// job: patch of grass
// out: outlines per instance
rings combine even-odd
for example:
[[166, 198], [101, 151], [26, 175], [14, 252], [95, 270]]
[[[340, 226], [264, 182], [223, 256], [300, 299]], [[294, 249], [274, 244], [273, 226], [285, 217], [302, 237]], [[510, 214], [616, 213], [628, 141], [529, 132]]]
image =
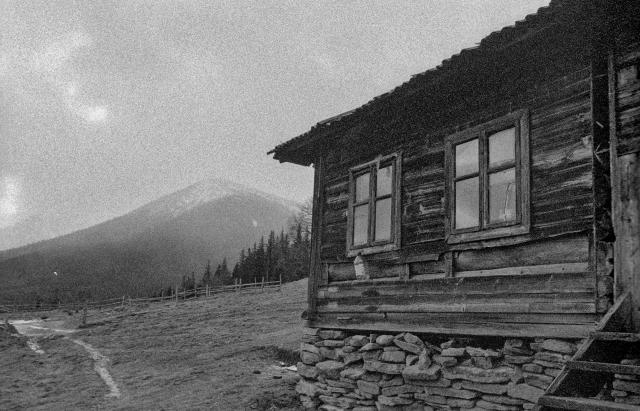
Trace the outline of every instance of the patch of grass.
[[285, 363], [287, 366], [297, 364], [300, 354], [298, 350], [294, 350], [280, 347], [272, 345], [268, 346], [263, 346], [259, 348], [259, 349], [267, 354], [267, 356], [281, 362]]

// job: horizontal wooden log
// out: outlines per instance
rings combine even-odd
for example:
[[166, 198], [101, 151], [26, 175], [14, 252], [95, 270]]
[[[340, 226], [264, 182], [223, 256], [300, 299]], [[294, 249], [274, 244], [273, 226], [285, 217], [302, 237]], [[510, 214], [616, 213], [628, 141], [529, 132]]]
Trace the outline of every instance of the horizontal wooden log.
[[435, 295], [439, 294], [447, 296], [502, 293], [518, 293], [525, 292], [529, 293], [588, 292], [593, 292], [595, 302], [595, 278], [593, 273], [589, 272], [573, 273], [540, 274], [517, 277], [513, 276], [491, 277], [451, 278], [422, 280], [411, 279], [404, 281], [397, 279], [386, 279], [362, 281], [347, 281], [318, 288], [322, 294], [319, 298], [333, 298], [360, 297], [368, 295], [382, 296], [387, 295], [401, 297], [408, 295]]
[[441, 313], [445, 312], [458, 313], [476, 312], [483, 313], [596, 313], [596, 303], [587, 301], [573, 302], [513, 302], [497, 303], [432, 303], [410, 304], [395, 305], [389, 304], [379, 304], [367, 306], [359, 305], [340, 305], [333, 303], [326, 305], [319, 305], [317, 309], [319, 313], [365, 313], [374, 311], [384, 313], [419, 313], [436, 312]]
[[466, 271], [459, 271], [454, 274], [455, 277], [460, 278], [499, 276], [507, 276], [509, 275], [516, 276], [561, 273], [579, 273], [588, 271], [588, 263], [584, 263], [572, 263], [554, 264], [530, 266], [514, 267], [509, 267], [493, 269]]
[[455, 335], [509, 337], [544, 337], [567, 338], [584, 338], [594, 327], [593, 323], [589, 324], [557, 323], [550, 324], [532, 323], [488, 322], [479, 322], [471, 323], [464, 320], [463, 316], [459, 316], [457, 321], [453, 319], [447, 322], [437, 322], [427, 321], [423, 313], [417, 317], [404, 313], [402, 314], [390, 314], [383, 320], [368, 319], [356, 316], [336, 316], [320, 315], [316, 320], [308, 322], [307, 326], [314, 328], [343, 329], [388, 333], [409, 332], [420, 334]]
[[484, 250], [471, 250], [458, 252], [455, 259], [455, 266], [457, 271], [466, 271], [520, 266], [584, 262], [588, 261], [589, 253], [588, 237], [584, 236], [573, 236], [565, 238], [550, 239], [508, 247], [495, 248]]

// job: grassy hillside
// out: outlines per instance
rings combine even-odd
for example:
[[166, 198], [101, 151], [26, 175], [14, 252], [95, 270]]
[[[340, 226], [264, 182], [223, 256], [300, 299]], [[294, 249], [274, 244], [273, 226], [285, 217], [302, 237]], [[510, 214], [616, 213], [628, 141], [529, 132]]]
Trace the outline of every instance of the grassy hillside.
[[[231, 293], [187, 302], [159, 304], [109, 312], [90, 312], [88, 321], [99, 325], [80, 330], [71, 337], [89, 344], [109, 359], [107, 367], [123, 395], [119, 398], [107, 398], [108, 389], [93, 369], [93, 362], [82, 348], [63, 337], [43, 338], [37, 340], [45, 354], [37, 354], [26, 346], [26, 341], [0, 332], [0, 409], [70, 410], [79, 409], [131, 409], [152, 410], [211, 409], [215, 410], [272, 409], [299, 410], [293, 386], [296, 380], [295, 373], [281, 369], [281, 361], [288, 365], [297, 361], [293, 350], [297, 348], [302, 329], [301, 312], [305, 308], [306, 279], [284, 285], [281, 291]], [[51, 317], [64, 318], [70, 324], [78, 324], [79, 317], [59, 313]], [[25, 318], [13, 313], [12, 318]]]

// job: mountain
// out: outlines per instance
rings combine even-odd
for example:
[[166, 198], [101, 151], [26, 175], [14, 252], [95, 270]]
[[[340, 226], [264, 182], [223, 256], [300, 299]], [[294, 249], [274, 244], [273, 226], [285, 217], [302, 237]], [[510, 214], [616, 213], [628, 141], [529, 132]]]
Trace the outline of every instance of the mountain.
[[297, 205], [290, 201], [237, 184], [217, 179], [208, 179], [158, 199], [127, 214], [83, 230], [52, 239], [5, 251], [0, 252], [0, 277], [4, 285], [0, 290], [0, 301], [15, 298], [32, 301], [36, 298], [86, 298], [91, 299], [127, 295], [145, 295], [176, 284], [185, 275], [194, 274], [199, 279], [208, 260], [217, 265], [225, 257], [231, 262], [236, 259], [240, 250], [251, 245], [272, 230], [286, 229], [287, 222], [297, 209]]

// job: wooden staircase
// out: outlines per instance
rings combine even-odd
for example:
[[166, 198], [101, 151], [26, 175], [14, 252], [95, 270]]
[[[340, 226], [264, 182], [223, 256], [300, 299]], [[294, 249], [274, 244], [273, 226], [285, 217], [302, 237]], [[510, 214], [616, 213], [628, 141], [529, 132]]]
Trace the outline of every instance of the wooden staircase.
[[635, 353], [640, 359], [640, 334], [631, 331], [631, 302], [630, 293], [625, 293], [601, 320], [596, 329], [585, 341], [548, 388], [545, 394], [537, 401], [541, 410], [640, 410], [640, 406], [617, 403], [606, 394], [611, 387], [615, 374], [627, 374], [640, 375], [640, 366], [628, 365], [621, 365], [620, 361], [629, 353]]

